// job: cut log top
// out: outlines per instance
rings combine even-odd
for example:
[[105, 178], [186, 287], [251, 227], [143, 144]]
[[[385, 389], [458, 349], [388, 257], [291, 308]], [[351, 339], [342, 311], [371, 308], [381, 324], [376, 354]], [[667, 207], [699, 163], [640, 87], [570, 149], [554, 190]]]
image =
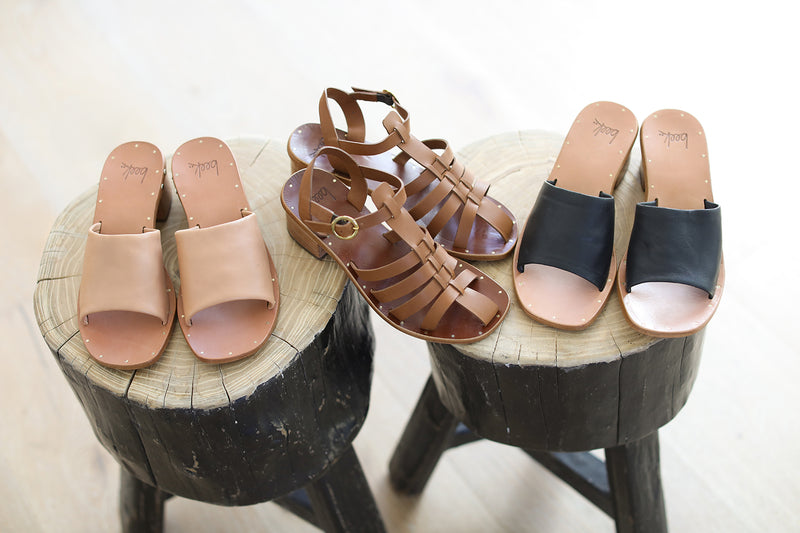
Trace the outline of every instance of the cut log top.
[[[257, 214], [261, 230], [276, 266], [280, 288], [280, 308], [276, 327], [271, 337], [257, 353], [237, 362], [219, 365], [201, 362], [191, 352], [177, 323], [161, 359], [150, 367], [134, 371], [123, 371], [104, 367], [90, 358], [78, 333], [77, 303], [87, 231], [93, 218], [97, 189], [95, 185], [70, 204], [57, 219], [45, 246], [34, 297], [34, 307], [40, 329], [49, 347], [96, 385], [128, 399], [155, 408], [191, 408], [210, 409], [228, 405], [237, 399], [250, 395], [258, 385], [280, 373], [323, 329], [330, 319], [343, 292], [346, 277], [330, 259], [319, 261], [298, 246], [286, 231], [284, 212], [280, 202], [280, 190], [290, 174], [290, 164], [283, 143], [255, 138], [238, 138], [228, 142], [237, 162], [243, 185], [251, 207]], [[166, 267], [175, 285], [180, 286], [174, 232], [187, 227], [186, 215], [175, 195], [167, 222], [159, 223]]]
[[[512, 278], [513, 256], [500, 261], [475, 263], [509, 292], [511, 307], [507, 317], [494, 333], [482, 341], [467, 345], [455, 345], [456, 349], [468, 356], [496, 364], [543, 365], [565, 367], [610, 361], [646, 348], [659, 340], [636, 332], [628, 325], [614, 288], [603, 311], [587, 329], [575, 332], [560, 330], [536, 322], [523, 312], [514, 292]], [[459, 152], [461, 159], [478, 179], [493, 183], [488, 194], [506, 205], [516, 217], [520, 235], [542, 184], [548, 177], [563, 142], [563, 136], [545, 132], [529, 131], [497, 135], [472, 144]], [[615, 226], [615, 249], [617, 260], [621, 261], [627, 248], [636, 204], [644, 199], [639, 178], [640, 159], [637, 144], [633, 149], [626, 174], [614, 192], [616, 217]]]

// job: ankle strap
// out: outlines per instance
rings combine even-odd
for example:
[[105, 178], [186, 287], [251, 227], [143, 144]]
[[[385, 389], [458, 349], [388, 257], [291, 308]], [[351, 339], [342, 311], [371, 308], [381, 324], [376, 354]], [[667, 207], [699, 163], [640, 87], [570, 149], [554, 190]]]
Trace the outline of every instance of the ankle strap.
[[[325, 145], [309, 163], [300, 182], [298, 214], [303, 222], [313, 231], [319, 234], [327, 235], [334, 233], [341, 238], [348, 239], [353, 237], [359, 229], [375, 226], [387, 221], [395, 216], [397, 209], [405, 203], [406, 195], [402, 181], [396, 176], [374, 169], [359, 166], [347, 153], [338, 148]], [[313, 200], [312, 193], [313, 175], [315, 171], [325, 172], [314, 167], [317, 158], [325, 154], [329, 159], [333, 158], [347, 170], [348, 177], [343, 181], [349, 181], [348, 203], [360, 212], [364, 208], [369, 191], [366, 179], [381, 182], [375, 191], [381, 191], [380, 197], [394, 200], [382, 203], [375, 212], [356, 218], [337, 214]], [[339, 231], [350, 225], [350, 235], [344, 235]]]
[[[328, 88], [323, 91], [319, 104], [320, 123], [325, 144], [338, 147], [351, 154], [360, 155], [373, 155], [385, 152], [395, 146], [405, 142], [410, 126], [410, 119], [408, 111], [400, 105], [396, 97], [388, 91], [376, 91], [354, 88], [351, 94], [335, 88]], [[399, 122], [399, 127], [394, 129], [388, 136], [378, 143], [365, 143], [365, 122], [358, 101], [380, 102], [390, 106], [393, 110], [390, 114], [397, 114], [399, 119], [392, 122]], [[328, 102], [329, 99], [335, 101], [342, 110], [347, 124], [346, 139], [340, 138], [332, 118]]]

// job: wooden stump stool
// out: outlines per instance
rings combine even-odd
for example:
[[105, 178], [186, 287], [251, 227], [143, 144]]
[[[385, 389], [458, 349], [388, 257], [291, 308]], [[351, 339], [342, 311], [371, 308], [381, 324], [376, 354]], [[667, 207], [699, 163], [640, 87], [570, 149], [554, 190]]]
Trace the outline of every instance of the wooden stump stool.
[[[382, 521], [351, 443], [361, 427], [368, 409], [374, 344], [366, 305], [332, 261], [318, 261], [293, 242], [288, 234], [278, 192], [291, 172], [283, 143], [252, 139], [237, 139], [230, 142], [250, 204], [255, 212], [278, 272], [281, 296], [277, 326], [269, 340], [254, 356], [221, 366], [200, 362], [189, 349], [179, 327], [175, 327], [164, 354], [154, 366], [134, 371], [119, 371], [99, 365], [90, 358], [79, 335], [76, 306], [86, 235], [93, 216], [96, 186], [78, 198], [58, 217], [46, 245], [34, 297], [35, 309], [42, 334], [88, 416], [98, 439], [122, 466], [120, 509], [124, 531], [161, 531], [164, 500], [172, 494], [220, 505], [244, 505], [273, 500], [327, 531], [383, 531]], [[188, 224], [176, 196], [168, 220], [161, 226], [165, 263], [173, 281], [179, 281], [174, 233]]]
[[[481, 437], [521, 448], [615, 519], [618, 532], [666, 532], [666, 519], [660, 475], [657, 429], [671, 420], [686, 402], [698, 369], [702, 345], [703, 331], [687, 338], [657, 339], [637, 333], [627, 324], [616, 294], [612, 294], [605, 309], [591, 326], [580, 332], [561, 331], [535, 322], [522, 311], [514, 294], [508, 316], [492, 336], [472, 345], [429, 345], [432, 374], [390, 462], [390, 477], [395, 488], [406, 493], [421, 493], [443, 451]], [[548, 176], [564, 138], [536, 131], [495, 136], [470, 146], [461, 154], [476, 177], [493, 182], [490, 194], [509, 207], [520, 225], [524, 224], [541, 185]], [[639, 159], [634, 152], [625, 178], [615, 192], [616, 218], [615, 245], [618, 258], [624, 255], [633, 220], [635, 204], [644, 198], [638, 179]], [[512, 293], [512, 258], [479, 265]], [[587, 451], [605, 448], [605, 464]]]

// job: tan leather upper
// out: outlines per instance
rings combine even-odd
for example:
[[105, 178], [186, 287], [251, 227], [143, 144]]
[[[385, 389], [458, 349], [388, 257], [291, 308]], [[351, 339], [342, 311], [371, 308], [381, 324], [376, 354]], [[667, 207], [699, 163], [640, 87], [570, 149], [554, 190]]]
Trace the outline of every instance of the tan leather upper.
[[106, 311], [133, 311], [157, 317], [165, 324], [169, 321], [170, 307], [163, 265], [160, 231], [148, 228], [141, 234], [100, 234], [100, 222], [91, 226], [88, 234], [84, 259], [82, 279], [79, 296], [81, 319], [85, 322], [90, 314]]
[[[329, 154], [338, 156], [347, 168], [351, 186], [346, 199], [349, 209], [363, 214], [368, 192], [366, 179], [381, 182], [371, 195], [377, 211], [353, 217], [348, 216], [343, 225], [330, 222], [348, 208], [343, 201], [340, 208], [332, 209], [313, 200], [312, 182], [315, 172], [313, 160], [304, 172], [300, 186], [298, 213], [304, 224], [318, 234], [329, 235], [334, 232], [342, 239], [355, 238], [366, 234], [384, 224], [392, 229], [383, 236], [391, 235], [393, 242], [402, 241], [409, 245], [411, 250], [398, 259], [387, 261], [375, 256], [368, 242], [362, 243], [348, 262], [358, 279], [371, 282], [383, 282], [381, 288], [371, 290], [372, 296], [384, 303], [401, 301], [388, 312], [399, 320], [405, 320], [429, 306], [422, 322], [422, 330], [434, 330], [452, 303], [458, 303], [487, 325], [498, 312], [498, 305], [490, 298], [468, 287], [478, 276], [478, 270], [462, 270], [457, 273], [458, 260], [448, 254], [442, 246], [434, 242], [430, 234], [419, 226], [403, 206], [406, 198], [404, 187], [398, 177], [374, 169], [359, 167], [348, 155], [334, 147], [323, 147], [317, 155]], [[381, 265], [369, 269], [365, 265]]]
[[195, 226], [175, 233], [181, 280], [181, 293], [186, 320], [191, 324], [191, 318], [199, 311], [224, 302], [239, 300], [264, 300], [270, 309], [275, 302], [269, 262], [265, 245], [254, 213], [244, 210], [242, 219], [203, 228]]

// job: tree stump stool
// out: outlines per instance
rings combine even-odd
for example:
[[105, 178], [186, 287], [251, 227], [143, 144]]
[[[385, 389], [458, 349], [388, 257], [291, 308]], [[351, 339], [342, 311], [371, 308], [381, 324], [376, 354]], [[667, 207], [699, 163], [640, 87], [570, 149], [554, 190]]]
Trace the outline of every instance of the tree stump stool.
[[[492, 336], [472, 345], [429, 344], [432, 373], [390, 462], [390, 479], [397, 491], [420, 494], [444, 450], [482, 437], [521, 448], [616, 520], [617, 532], [658, 532], [667, 530], [659, 463], [658, 428], [670, 421], [685, 403], [695, 380], [701, 354], [703, 331], [686, 338], [658, 339], [639, 334], [627, 324], [615, 293], [596, 321], [584, 331], [567, 332], [539, 324], [523, 313], [515, 296], [508, 316]], [[469, 146], [461, 155], [475, 175], [492, 182], [491, 195], [503, 203], [515, 214], [519, 225], [524, 224], [541, 185], [548, 176], [564, 137], [538, 132], [522, 132], [493, 137]], [[617, 257], [624, 255], [633, 221], [635, 204], [644, 198], [638, 178], [639, 159], [634, 152], [624, 179], [615, 192], [616, 221], [615, 242]], [[512, 258], [483, 264], [479, 267], [512, 292]], [[605, 463], [587, 451], [605, 448]]]
[[[238, 164], [244, 188], [278, 270], [281, 306], [275, 331], [258, 353], [240, 361], [219, 365], [201, 362], [191, 352], [179, 327], [175, 327], [162, 358], [149, 368], [126, 372], [101, 366], [89, 357], [78, 332], [76, 305], [86, 236], [93, 214], [96, 186], [79, 197], [59, 215], [45, 247], [34, 297], [35, 310], [41, 332], [89, 418], [98, 439], [121, 465], [120, 510], [124, 531], [161, 531], [164, 500], [172, 494], [219, 505], [245, 505], [273, 500], [326, 531], [384, 531], [383, 523], [351, 443], [362, 426], [368, 409], [374, 342], [366, 305], [331, 260], [319, 261], [307, 253], [288, 236], [278, 193], [291, 171], [283, 143], [253, 139], [234, 139], [229, 144]], [[165, 263], [174, 282], [178, 282], [175, 231], [187, 226], [185, 214], [175, 196], [168, 220], [161, 226]]]

